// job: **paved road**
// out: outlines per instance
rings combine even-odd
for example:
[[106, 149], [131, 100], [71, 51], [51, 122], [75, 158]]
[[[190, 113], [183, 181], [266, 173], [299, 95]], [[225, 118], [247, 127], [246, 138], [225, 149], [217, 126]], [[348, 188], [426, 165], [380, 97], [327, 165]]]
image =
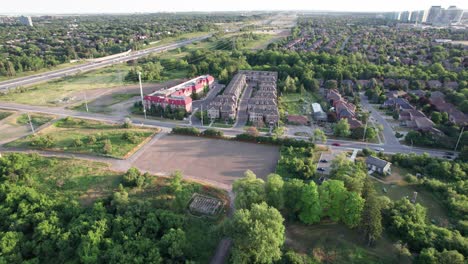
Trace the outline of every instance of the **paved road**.
[[97, 62], [95, 61], [63, 69], [48, 72], [10, 80], [6, 81], [0, 82], [0, 91], [6, 91], [20, 86], [24, 86], [47, 81], [71, 75], [89, 71], [115, 64], [137, 59], [148, 55], [152, 53], [157, 53], [175, 49], [194, 42], [200, 41], [204, 39], [208, 38], [212, 35], [210, 34], [166, 45], [128, 53], [128, 55], [124, 54], [120, 57], [111, 57], [107, 59], [103, 59]]
[[382, 125], [384, 129], [383, 131], [384, 141], [386, 145], [391, 145], [400, 146], [401, 144], [397, 138], [395, 137], [395, 133], [391, 126], [386, 120], [385, 118], [381, 116], [379, 112], [370, 104], [367, 98], [364, 94], [365, 93], [360, 93], [361, 103], [363, 110], [366, 110], [371, 112], [371, 114], [370, 118], [372, 122], [374, 121]]
[[[8, 103], [0, 102], [0, 108], [25, 112], [35, 112], [61, 116], [69, 116], [74, 117], [114, 123], [122, 123], [126, 117], [125, 115], [109, 115], [93, 113], [88, 113], [53, 107], [35, 106], [24, 105], [12, 103]], [[359, 148], [361, 149], [367, 147], [372, 149], [379, 148], [383, 148], [385, 153], [393, 154], [396, 153], [416, 153], [418, 154], [427, 153], [431, 155], [441, 157], [445, 155], [446, 150], [438, 150], [422, 148], [412, 147], [400, 144], [396, 139], [392, 133], [390, 138], [385, 133], [385, 143], [381, 144], [377, 144], [361, 142], [329, 139], [325, 145], [331, 145], [334, 143], [338, 143], [345, 148]], [[133, 124], [141, 124], [148, 127], [157, 127], [165, 129], [170, 129], [177, 126], [192, 126], [203, 130], [207, 128], [206, 126], [184, 124], [165, 121], [154, 120], [139, 118], [132, 118]], [[226, 136], [234, 136], [244, 132], [243, 128], [216, 128], [223, 131]], [[309, 140], [309, 137], [294, 136], [290, 136], [299, 139]], [[383, 123], [385, 129], [385, 123], [389, 126], [387, 122]]]
[[234, 128], [239, 129], [244, 128], [248, 120], [248, 111], [247, 113], [248, 102], [251, 97], [253, 89], [252, 85], [247, 85], [240, 99], [236, 119], [236, 121], [234, 125]]

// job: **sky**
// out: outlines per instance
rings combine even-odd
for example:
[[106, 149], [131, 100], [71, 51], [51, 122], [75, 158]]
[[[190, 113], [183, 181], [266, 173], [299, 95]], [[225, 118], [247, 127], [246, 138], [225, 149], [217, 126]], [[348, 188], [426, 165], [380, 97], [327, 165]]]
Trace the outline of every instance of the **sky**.
[[308, 10], [331, 11], [362, 11], [366, 12], [379, 11], [407, 11], [428, 9], [431, 5], [440, 5], [445, 8], [451, 5], [455, 5], [461, 8], [468, 9], [468, 1], [464, 0], [163, 0], [54, 0], [2, 0], [0, 6], [0, 14], [35, 14], [92, 13], [123, 13], [146, 12], [202, 11], [238, 11], [261, 10]]

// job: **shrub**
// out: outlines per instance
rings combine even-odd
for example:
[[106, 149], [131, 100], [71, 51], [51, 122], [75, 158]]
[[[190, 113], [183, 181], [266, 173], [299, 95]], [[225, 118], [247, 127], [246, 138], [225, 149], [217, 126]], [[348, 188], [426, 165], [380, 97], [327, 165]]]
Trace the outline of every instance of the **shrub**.
[[418, 181], [417, 177], [413, 175], [408, 173], [407, 175], [406, 173], [405, 179], [404, 177], [405, 181], [407, 181], [409, 183], [414, 183], [418, 182]]
[[44, 148], [49, 148], [53, 146], [54, 144], [54, 140], [51, 135], [42, 136], [38, 136], [34, 135], [32, 139], [30, 145], [35, 147]]
[[81, 147], [83, 145], [83, 141], [82, 143], [81, 139], [77, 138], [79, 139], [75, 139], [73, 143], [73, 146], [76, 147]]
[[172, 133], [176, 134], [191, 135], [199, 136], [201, 133], [199, 129], [192, 127], [175, 127], [172, 129]]
[[89, 144], [95, 144], [97, 142], [97, 138], [93, 135], [91, 135], [87, 138], [89, 139], [87, 140]]
[[202, 134], [202, 135], [207, 136], [214, 137], [218, 137], [220, 138], [224, 136], [224, 133], [221, 131], [216, 129], [210, 128], [208, 129], [206, 129]]
[[130, 187], [141, 187], [143, 186], [145, 182], [150, 176], [148, 173], [142, 174], [137, 168], [133, 167], [132, 167], [124, 174], [123, 179], [123, 185]]
[[109, 139], [105, 139], [107, 140], [104, 140], [103, 151], [104, 154], [111, 154], [112, 152], [112, 144], [110, 140]]

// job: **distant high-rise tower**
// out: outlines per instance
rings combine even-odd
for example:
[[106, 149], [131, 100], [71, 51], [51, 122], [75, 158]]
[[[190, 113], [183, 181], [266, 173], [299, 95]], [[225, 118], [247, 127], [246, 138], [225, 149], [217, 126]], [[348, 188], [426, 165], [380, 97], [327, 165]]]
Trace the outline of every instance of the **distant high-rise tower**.
[[426, 22], [431, 23], [436, 23], [438, 20], [442, 12], [442, 7], [440, 6], [432, 6], [429, 10]]
[[447, 24], [458, 23], [460, 22], [463, 15], [463, 10], [458, 8], [455, 6], [451, 6], [447, 9], [442, 11], [441, 17], [439, 22], [443, 24]]
[[399, 20], [403, 22], [408, 22], [410, 17], [410, 12], [408, 11], [404, 11], [402, 12], [401, 13], [400, 18]]
[[32, 20], [30, 16], [20, 16], [19, 18], [19, 22], [24, 25], [26, 25], [32, 27], [33, 25], [33, 24]]
[[419, 11], [412, 11], [410, 14], [410, 22], [414, 22], [413, 23], [418, 21], [419, 15]]

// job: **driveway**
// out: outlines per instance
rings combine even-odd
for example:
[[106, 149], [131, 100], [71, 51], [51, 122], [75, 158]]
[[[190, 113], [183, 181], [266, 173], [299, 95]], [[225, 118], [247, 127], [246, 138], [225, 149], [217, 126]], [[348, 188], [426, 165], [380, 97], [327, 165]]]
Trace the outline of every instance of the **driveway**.
[[239, 105], [236, 120], [236, 124], [235, 122], [234, 128], [243, 128], [246, 124], [248, 120], [248, 114], [247, 112], [248, 102], [252, 94], [253, 87], [249, 85], [247, 85], [247, 86], [241, 97]]

